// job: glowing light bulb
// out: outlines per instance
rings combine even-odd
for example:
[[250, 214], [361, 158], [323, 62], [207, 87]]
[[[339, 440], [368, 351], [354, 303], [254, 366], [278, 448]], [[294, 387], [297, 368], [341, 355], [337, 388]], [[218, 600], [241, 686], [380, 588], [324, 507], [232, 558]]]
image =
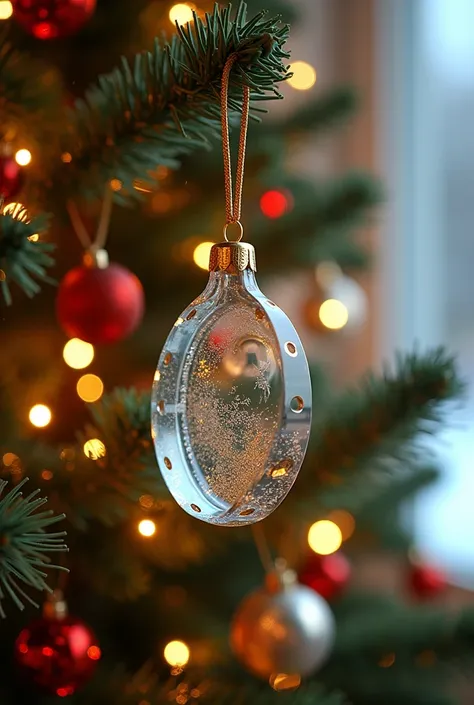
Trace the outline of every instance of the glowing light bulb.
[[86, 374], [79, 378], [76, 386], [77, 394], [83, 401], [91, 403], [97, 401], [103, 395], [104, 387], [102, 380], [97, 375], [91, 374]]
[[15, 161], [21, 166], [27, 166], [32, 161], [32, 156], [31, 152], [27, 149], [24, 148], [17, 151], [15, 155]]
[[328, 299], [322, 303], [319, 310], [319, 317], [322, 324], [329, 329], [337, 330], [342, 328], [348, 323], [349, 316], [347, 307], [340, 301], [336, 299]]
[[170, 642], [165, 646], [164, 653], [164, 657], [168, 664], [172, 666], [185, 666], [189, 660], [190, 654], [189, 648], [183, 641], [175, 640]]
[[1, 0], [0, 3], [0, 20], [5, 20], [11, 17], [13, 13], [13, 8], [12, 3], [8, 0]]
[[91, 459], [96, 460], [105, 456], [106, 454], [106, 448], [104, 443], [100, 439], [94, 438], [90, 439], [84, 443], [83, 450], [85, 456]]
[[5, 214], [10, 214], [15, 218], [24, 222], [28, 222], [28, 214], [26, 208], [22, 203], [16, 202], [11, 202], [4, 207], [3, 212]]
[[141, 535], [145, 537], [149, 537], [153, 536], [156, 532], [156, 523], [149, 519], [144, 519], [139, 522], [138, 526], [138, 530]]
[[197, 245], [193, 253], [193, 259], [196, 265], [202, 269], [208, 270], [209, 264], [209, 259], [211, 247], [215, 244], [212, 242], [206, 241]]
[[342, 541], [342, 534], [340, 528], [333, 522], [329, 520], [319, 520], [310, 527], [308, 534], [308, 543], [311, 549], [316, 553], [322, 555], [328, 555], [335, 552], [340, 548]]
[[305, 61], [295, 61], [290, 67], [293, 74], [291, 78], [288, 79], [288, 84], [293, 88], [297, 90], [308, 90], [315, 85], [317, 78], [316, 69]]
[[94, 360], [94, 349], [91, 344], [77, 338], [73, 338], [65, 344], [63, 351], [63, 356], [64, 360], [68, 366], [74, 369], [82, 369], [88, 366]]
[[50, 408], [43, 404], [35, 404], [30, 410], [29, 415], [29, 419], [31, 424], [39, 428], [46, 427], [50, 422], [52, 418], [52, 414]]
[[186, 24], [193, 20], [193, 6], [185, 3], [177, 3], [170, 8], [169, 14], [169, 18], [174, 25], [176, 22], [180, 25]]
[[94, 645], [93, 645], [88, 648], [87, 652], [87, 656], [92, 660], [99, 660], [101, 657], [101, 650], [98, 646]]

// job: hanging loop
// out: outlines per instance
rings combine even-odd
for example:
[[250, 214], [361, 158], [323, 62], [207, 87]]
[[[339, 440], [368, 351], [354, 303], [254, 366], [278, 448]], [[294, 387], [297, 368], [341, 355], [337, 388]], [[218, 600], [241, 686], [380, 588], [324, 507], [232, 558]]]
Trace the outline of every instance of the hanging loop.
[[227, 242], [227, 226], [234, 223], [240, 227], [240, 236], [234, 241], [239, 242], [243, 235], [243, 227], [240, 221], [241, 216], [242, 194], [247, 135], [249, 116], [250, 90], [249, 86], [244, 86], [237, 163], [236, 169], [235, 190], [233, 195], [232, 172], [230, 146], [228, 97], [230, 73], [238, 57], [238, 53], [234, 53], [228, 59], [224, 67], [222, 78], [221, 97], [221, 117], [225, 191], [226, 213], [226, 223], [224, 227], [224, 237]]
[[[223, 231], [224, 237], [226, 242], [241, 242], [243, 235], [243, 226], [239, 220], [229, 222], [224, 225]], [[236, 225], [239, 229], [239, 233], [236, 238], [232, 239], [228, 237], [228, 228], [232, 225]]]

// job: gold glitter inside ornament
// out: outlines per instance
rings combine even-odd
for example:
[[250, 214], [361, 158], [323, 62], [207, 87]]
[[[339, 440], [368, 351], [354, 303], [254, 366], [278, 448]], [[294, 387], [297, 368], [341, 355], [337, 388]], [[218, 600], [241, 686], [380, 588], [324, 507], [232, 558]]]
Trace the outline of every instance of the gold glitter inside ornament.
[[159, 362], [153, 390], [153, 435], [159, 465], [173, 472], [162, 473], [168, 487], [179, 504], [190, 513], [205, 521], [227, 525], [241, 525], [255, 522], [267, 516], [285, 497], [297, 476], [308, 442], [311, 414], [311, 391], [308, 367], [301, 343], [290, 321], [278, 307], [270, 303], [258, 288], [255, 278], [255, 255], [251, 245], [238, 243], [224, 243], [211, 248], [211, 277], [205, 290], [180, 317], [184, 323], [172, 329]]

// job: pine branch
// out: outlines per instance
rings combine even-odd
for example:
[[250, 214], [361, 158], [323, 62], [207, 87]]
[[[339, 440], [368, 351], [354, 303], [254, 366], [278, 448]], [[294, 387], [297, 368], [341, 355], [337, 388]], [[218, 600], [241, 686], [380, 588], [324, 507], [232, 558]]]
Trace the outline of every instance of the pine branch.
[[[0, 499], [0, 616], [6, 617], [1, 602], [8, 595], [21, 611], [24, 607], [24, 600], [37, 606], [21, 585], [33, 588], [39, 591], [50, 590], [45, 580], [46, 576], [44, 570], [49, 568], [64, 569], [59, 566], [51, 565], [45, 553], [68, 551], [64, 541], [65, 532], [45, 533], [45, 529], [65, 518], [65, 515], [53, 516], [52, 510], [38, 511], [48, 500], [37, 497], [39, 490], [34, 491], [28, 497], [23, 497], [22, 488], [29, 478], [26, 478]], [[0, 481], [0, 497], [8, 485], [6, 481]]]
[[444, 420], [444, 402], [460, 397], [465, 387], [459, 378], [454, 359], [440, 347], [422, 355], [415, 353], [397, 357], [394, 371], [387, 369], [378, 377], [372, 374], [365, 376], [358, 387], [345, 393], [335, 401], [323, 418], [316, 419], [316, 425], [312, 437], [311, 450], [302, 473], [290, 497], [295, 501], [313, 503], [315, 494], [320, 496], [322, 487], [338, 486], [348, 476], [357, 477], [360, 484], [361, 473], [368, 472], [372, 480], [378, 473], [389, 474], [397, 467], [397, 462], [408, 463], [416, 462], [417, 442], [420, 436], [433, 434]]
[[9, 284], [15, 282], [30, 298], [40, 291], [40, 287], [34, 278], [47, 283], [55, 283], [46, 274], [46, 268], [53, 264], [53, 260], [48, 253], [54, 249], [54, 245], [37, 240], [33, 236], [42, 234], [46, 229], [48, 224], [48, 217], [44, 215], [27, 220], [26, 209], [20, 209], [12, 214], [0, 214], [0, 281], [3, 297], [6, 304], [10, 306], [12, 299]]
[[351, 86], [341, 86], [324, 94], [313, 101], [305, 105], [284, 121], [276, 123], [275, 130], [280, 133], [303, 133], [306, 139], [306, 133], [310, 133], [312, 138], [322, 132], [345, 123], [356, 112], [359, 103], [357, 94]]
[[214, 11], [203, 21], [195, 15], [193, 23], [177, 28], [178, 34], [169, 43], [156, 38], [153, 51], [137, 54], [131, 64], [123, 58], [121, 65], [108, 74], [100, 77], [97, 84], [89, 89], [84, 100], [78, 100], [71, 116], [71, 127], [64, 137], [63, 151], [71, 153], [72, 161], [63, 167], [56, 178], [68, 181], [72, 189], [86, 196], [94, 196], [102, 192], [104, 182], [112, 178], [119, 179], [122, 185], [118, 198], [122, 202], [139, 197], [132, 184], [136, 178], [150, 178], [150, 173], [159, 164], [176, 167], [178, 157], [198, 147], [206, 146], [220, 135], [220, 112], [219, 99], [222, 70], [228, 57], [236, 51], [240, 57], [231, 76], [229, 102], [232, 111], [240, 111], [243, 84], [250, 86], [253, 102], [281, 97], [276, 86], [289, 75], [283, 61], [289, 57], [283, 47], [288, 35], [288, 27], [280, 23], [278, 18], [267, 19], [263, 11], [248, 21], [245, 3], [241, 1], [234, 20], [229, 7], [221, 8], [216, 4]]

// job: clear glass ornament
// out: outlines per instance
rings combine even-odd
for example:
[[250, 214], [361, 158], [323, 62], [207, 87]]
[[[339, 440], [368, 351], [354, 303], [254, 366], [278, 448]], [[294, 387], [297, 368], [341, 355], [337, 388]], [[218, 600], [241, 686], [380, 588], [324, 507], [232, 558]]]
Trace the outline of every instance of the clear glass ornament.
[[304, 458], [309, 438], [311, 418], [311, 386], [307, 360], [300, 340], [288, 317], [259, 290], [255, 277], [255, 251], [248, 243], [229, 242], [212, 246], [209, 281], [204, 291], [178, 318], [166, 342], [158, 363], [152, 394], [152, 431], [158, 463], [167, 486], [178, 504], [189, 513], [206, 522], [230, 526], [250, 524], [265, 518], [281, 503], [294, 483]]

